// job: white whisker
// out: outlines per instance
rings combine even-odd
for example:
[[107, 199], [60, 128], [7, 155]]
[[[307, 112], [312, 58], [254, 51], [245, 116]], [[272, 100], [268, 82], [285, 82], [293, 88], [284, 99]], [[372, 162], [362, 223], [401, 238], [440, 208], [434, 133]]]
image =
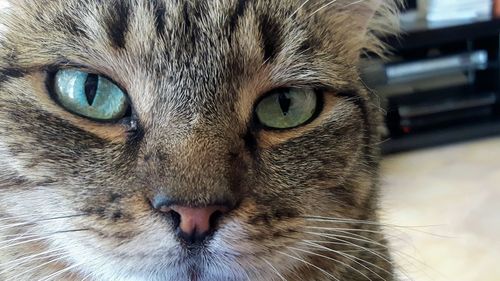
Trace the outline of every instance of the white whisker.
[[9, 224], [5, 224], [0, 227], [0, 230], [4, 230], [6, 229], [13, 228], [21, 226], [31, 225], [35, 223], [31, 222], [24, 222], [22, 223], [17, 223]]
[[[364, 250], [369, 253], [373, 254], [375, 256], [394, 266], [398, 266], [395, 263], [388, 258], [377, 252], [372, 249], [368, 248], [365, 247], [352, 242], [350, 242], [334, 236], [335, 235], [326, 235], [318, 233], [311, 233], [312, 235], [316, 235], [318, 236], [327, 238], [342, 242], [357, 248]], [[401, 271], [405, 276], [411, 280], [411, 277], [405, 271], [401, 269]], [[384, 245], [384, 249], [388, 248]], [[418, 263], [419, 261], [415, 259]]]
[[371, 253], [376, 256], [391, 264], [393, 264], [393, 262], [387, 258], [383, 256], [379, 253], [370, 249], [346, 240], [344, 240], [339, 237], [332, 235], [317, 233], [312, 233], [312, 232], [308, 234], [310, 234], [314, 235], [331, 239], [342, 242], [355, 247], [365, 250], [370, 253]]
[[297, 9], [292, 13], [288, 19], [289, 20], [291, 20], [305, 5], [311, 0], [305, 0], [298, 9]]
[[360, 262], [357, 261], [359, 260], [380, 270], [390, 275], [392, 275], [392, 273], [386, 269], [383, 268], [375, 264], [357, 257], [352, 255], [347, 254], [343, 251], [339, 251], [335, 250], [329, 248], [312, 242], [304, 241], [305, 243], [306, 244], [316, 248], [335, 253], [345, 257], [349, 259], [374, 274], [378, 277], [383, 280], [386, 280], [377, 273]]
[[[14, 220], [18, 220], [28, 218], [32, 218], [36, 217], [32, 214], [28, 215], [24, 215], [7, 217], [1, 217], [0, 219], [0, 223], [1, 221]], [[73, 211], [68, 211], [66, 212], [59, 213], [57, 214], [58, 216], [62, 215], [71, 214], [75, 214], [75, 212]], [[36, 215], [39, 219], [42, 216], [48, 215], [45, 213], [36, 213]]]
[[324, 227], [310, 226], [306, 226], [306, 228], [318, 230], [332, 231], [353, 232], [362, 232], [378, 234], [384, 234], [385, 236], [385, 232], [384, 231], [376, 230], [357, 229], [349, 228], [334, 228]]
[[306, 253], [312, 255], [324, 258], [335, 262], [351, 269], [358, 273], [365, 278], [370, 281], [374, 281], [372, 279], [365, 274], [358, 270], [352, 266], [348, 264], [334, 258], [319, 254], [311, 251], [300, 249], [301, 248], [289, 247], [292, 249]]
[[324, 274], [328, 276], [336, 281], [341, 281], [341, 280], [337, 278], [337, 277], [323, 269], [309, 262], [305, 261], [305, 260], [295, 256], [293, 256], [281, 251], [277, 251], [277, 252], [290, 258], [294, 259], [310, 266], [318, 270]]
[[[40, 241], [45, 240], [48, 238], [46, 237], [39, 237], [40, 238], [26, 240], [26, 241], [19, 242], [12, 244], [8, 244], [10, 245], [0, 247], [0, 250], [4, 250], [13, 247], [26, 244], [33, 242], [37, 242]], [[32, 236], [34, 237], [38, 237], [39, 236]], [[10, 242], [12, 241], [7, 241], [7, 243]], [[26, 238], [30, 238], [32, 237], [28, 237]]]
[[[0, 273], [4, 273], [24, 263], [24, 261], [31, 261], [43, 259], [54, 256], [60, 254], [58, 253], [51, 255], [47, 255], [57, 252], [61, 251], [63, 248], [61, 247], [56, 249], [55, 249], [36, 254], [22, 257], [2, 264], [0, 264], [0, 268], [4, 268], [6, 269], [1, 270]], [[4, 267], [11, 265], [11, 264], [15, 264], [16, 265], [7, 268]]]
[[282, 281], [287, 281], [287, 279], [281, 275], [281, 274], [270, 262], [263, 258], [262, 259], [263, 261], [268, 264], [271, 268], [277, 275]]
[[52, 280], [52, 279], [73, 269], [82, 265], [84, 264], [82, 263], [78, 263], [71, 266], [67, 267], [64, 269], [58, 271], [38, 281], [47, 281]]
[[318, 13], [323, 10], [327, 8], [336, 2], [337, 2], [337, 0], [333, 0], [325, 4], [319, 8], [309, 15], [308, 19], [311, 18]]
[[31, 225], [41, 222], [45, 222], [54, 220], [58, 220], [71, 218], [84, 216], [84, 214], [76, 214], [74, 215], [61, 216], [59, 217], [47, 218], [36, 220], [29, 221], [20, 223], [6, 224], [1, 226], [0, 229], [1, 230], [18, 227], [22, 226]]
[[424, 228], [437, 227], [441, 227], [444, 225], [421, 225], [415, 226], [407, 225], [405, 226], [401, 225], [389, 224], [381, 223], [376, 221], [360, 220], [345, 218], [326, 217], [322, 216], [302, 216], [304, 219], [308, 221], [327, 222], [348, 223], [357, 224], [374, 225], [383, 227], [394, 228], [413, 229]]
[[[389, 249], [389, 247], [365, 236], [347, 231], [341, 230], [331, 230], [329, 234], [336, 235], [335, 232], [346, 235], [348, 235], [348, 237], [352, 237], [361, 239], [369, 241], [371, 241], [374, 243], [380, 244], [377, 246], [383, 247], [387, 249]], [[366, 231], [369, 233], [374, 233], [383, 234], [383, 232], [374, 232]], [[335, 233], [330, 233], [333, 232]]]
[[306, 228], [314, 230], [321, 230], [331, 232], [335, 232], [353, 236], [354, 237], [362, 238], [366, 238], [367, 237], [356, 233], [366, 233], [379, 234], [384, 236], [385, 237], [389, 237], [393, 239], [394, 240], [406, 240], [401, 237], [402, 236], [387, 234], [385, 231], [375, 230], [358, 229], [352, 228], [330, 228], [324, 227], [306, 226]]
[[31, 268], [16, 275], [5, 281], [15, 281], [19, 278], [17, 277], [23, 276], [38, 269], [48, 265], [70, 257], [70, 255], [63, 255], [57, 258], [41, 264], [35, 267]]
[[[355, 237], [346, 236], [342, 235], [328, 234], [326, 235], [332, 235], [337, 238], [351, 239], [351, 240], [368, 243], [369, 244], [375, 245], [385, 250], [387, 250], [403, 258], [407, 261], [418, 262], [416, 263], [423, 264], [422, 262], [415, 258], [401, 251], [398, 251], [376, 241], [371, 239], [369, 239], [363, 236], [349, 233], [347, 233], [348, 235], [355, 236]], [[359, 238], [356, 237], [361, 237]]]
[[346, 8], [351, 6], [354, 5], [358, 4], [366, 0], [358, 0], [353, 2], [352, 2], [342, 7], [342, 8]]
[[[336, 245], [349, 246], [353, 246], [347, 243], [338, 242], [319, 240], [304, 240], [302, 241], [307, 241], [319, 244]], [[344, 252], [354, 252], [352, 253], [360, 252], [364, 252], [367, 250], [363, 250], [359, 249], [357, 250], [341, 250]], [[377, 250], [381, 251], [385, 249], [381, 248], [372, 248], [372, 250]]]
[[332, 238], [339, 238], [348, 239], [369, 244], [375, 245], [389, 250], [390, 248], [387, 246], [374, 240], [361, 236], [362, 238], [353, 237], [351, 236], [339, 235], [323, 233], [310, 232], [306, 232], [306, 233], [314, 235], [321, 234], [326, 236], [323, 237]]
[[[0, 242], [1, 248], [0, 246], [0, 250], [8, 249], [9, 248], [34, 242], [42, 241], [47, 239], [50, 238], [49, 236], [67, 233], [72, 232], [86, 231], [89, 229], [77, 229], [75, 230], [58, 231], [56, 232], [43, 234], [41, 234], [45, 236], [40, 236], [40, 234], [36, 235], [24, 236], [8, 240], [2, 241]], [[23, 242], [12, 243], [14, 244], [8, 244], [15, 241], [21, 241]], [[35, 237], [38, 237], [34, 239], [30, 239]], [[25, 240], [23, 241], [23, 239], [28, 239], [30, 240]]]
[[50, 258], [55, 258], [60, 256], [62, 254], [60, 253], [53, 253], [55, 254], [50, 254], [45, 256], [34, 258], [26, 259], [22, 261], [16, 263], [16, 264], [4, 269], [5, 270], [0, 271], [0, 274], [6, 273], [10, 271], [17, 270], [25, 265], [29, 264], [35, 261], [42, 261], [46, 260]]

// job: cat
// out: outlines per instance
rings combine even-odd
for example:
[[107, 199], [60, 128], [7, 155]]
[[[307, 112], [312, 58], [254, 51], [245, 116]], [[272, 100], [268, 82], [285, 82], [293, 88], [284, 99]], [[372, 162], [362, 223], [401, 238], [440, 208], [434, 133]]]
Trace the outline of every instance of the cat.
[[397, 1], [363, 0], [270, 0], [0, 0], [6, 6], [0, 17], [3, 26], [0, 41], [0, 280], [102, 280], [123, 281], [300, 280], [320, 281], [395, 280], [390, 252], [378, 221], [378, 168], [381, 115], [373, 96], [358, 76], [358, 64], [362, 53], [384, 54], [384, 44], [377, 38], [397, 30]]

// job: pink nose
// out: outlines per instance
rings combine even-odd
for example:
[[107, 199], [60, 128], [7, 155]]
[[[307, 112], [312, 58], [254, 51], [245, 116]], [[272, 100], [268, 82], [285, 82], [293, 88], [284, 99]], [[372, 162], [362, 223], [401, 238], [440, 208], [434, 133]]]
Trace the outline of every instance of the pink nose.
[[194, 208], [179, 206], [174, 206], [170, 209], [180, 215], [180, 221], [179, 230], [185, 234], [189, 236], [198, 235], [203, 235], [207, 233], [211, 232], [217, 221], [220, 217], [228, 211], [227, 207], [220, 206], [211, 206], [200, 208]]
[[159, 197], [160, 199], [154, 202], [153, 207], [162, 213], [171, 217], [175, 228], [180, 239], [188, 245], [198, 244], [204, 242], [207, 237], [213, 232], [220, 218], [230, 210], [227, 206], [214, 205], [205, 207], [188, 207], [177, 205], [169, 206], [168, 202], [161, 197]]

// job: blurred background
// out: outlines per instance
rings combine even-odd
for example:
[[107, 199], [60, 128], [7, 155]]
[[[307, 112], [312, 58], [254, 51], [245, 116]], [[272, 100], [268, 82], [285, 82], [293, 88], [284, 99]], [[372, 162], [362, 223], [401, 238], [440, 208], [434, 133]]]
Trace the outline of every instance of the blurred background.
[[382, 166], [382, 215], [388, 235], [394, 248], [394, 257], [399, 267], [402, 280], [427, 281], [500, 281], [500, 169], [500, 0], [414, 0], [407, 2], [401, 18], [404, 35], [384, 39], [393, 49], [387, 60], [367, 59], [362, 65], [364, 81], [378, 95], [382, 107], [386, 112], [385, 138], [382, 144], [384, 155]]

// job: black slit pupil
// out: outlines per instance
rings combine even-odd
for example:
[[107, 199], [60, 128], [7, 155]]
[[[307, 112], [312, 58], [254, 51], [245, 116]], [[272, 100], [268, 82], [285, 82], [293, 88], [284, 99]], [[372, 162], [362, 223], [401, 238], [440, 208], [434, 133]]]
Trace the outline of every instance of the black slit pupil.
[[99, 76], [95, 74], [89, 74], [85, 83], [85, 92], [87, 99], [89, 105], [92, 106], [94, 102], [97, 92], [98, 85], [99, 81]]
[[291, 99], [284, 93], [280, 93], [278, 99], [278, 101], [280, 105], [282, 111], [285, 116], [288, 114], [291, 104]]

